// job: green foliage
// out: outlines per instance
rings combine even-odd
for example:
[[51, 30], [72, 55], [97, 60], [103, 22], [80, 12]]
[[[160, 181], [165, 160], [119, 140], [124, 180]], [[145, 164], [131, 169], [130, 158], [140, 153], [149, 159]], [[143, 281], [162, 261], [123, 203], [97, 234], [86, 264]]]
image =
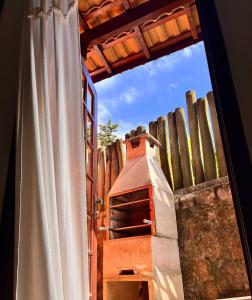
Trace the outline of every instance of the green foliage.
[[118, 130], [119, 124], [112, 124], [111, 120], [107, 120], [109, 121], [103, 125], [104, 124], [100, 124], [98, 125], [99, 129], [98, 136], [98, 141], [100, 142], [100, 146], [105, 147], [115, 141], [117, 137], [114, 133]]

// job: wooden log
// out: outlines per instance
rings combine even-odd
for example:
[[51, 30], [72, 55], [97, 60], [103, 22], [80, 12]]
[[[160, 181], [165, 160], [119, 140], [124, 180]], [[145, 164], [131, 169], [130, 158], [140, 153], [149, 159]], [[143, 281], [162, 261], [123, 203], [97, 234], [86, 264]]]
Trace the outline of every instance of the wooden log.
[[171, 188], [173, 187], [171, 173], [171, 169], [169, 163], [169, 158], [168, 139], [167, 126], [166, 121], [166, 117], [164, 116], [162, 116], [158, 118], [157, 123], [157, 134], [158, 140], [161, 144], [160, 151], [160, 159], [161, 167], [165, 176], [166, 177]]
[[135, 129], [134, 129], [130, 131], [130, 137], [133, 137], [137, 135], [137, 133]]
[[129, 139], [130, 137], [130, 133], [126, 133], [125, 136], [125, 140]]
[[146, 133], [146, 130], [144, 126], [138, 126], [136, 130], [138, 136], [139, 135]]
[[[105, 155], [104, 150], [100, 148], [99, 150], [98, 148], [98, 175], [97, 192], [98, 200], [103, 199], [104, 202], [105, 182]], [[101, 210], [103, 206], [99, 204], [99, 205], [98, 209]]]
[[216, 111], [216, 107], [215, 105], [213, 92], [212, 91], [208, 93], [207, 92], [207, 96], [210, 112], [212, 125], [215, 143], [217, 161], [219, 170], [219, 177], [223, 177], [227, 175], [227, 169], [225, 157], [223, 147], [222, 140], [220, 132], [219, 124]]
[[208, 113], [208, 109], [207, 102], [206, 98], [201, 98], [197, 100], [197, 107], [199, 122], [200, 131], [202, 146], [203, 153], [204, 165], [205, 180], [210, 181], [208, 180], [216, 179], [217, 177], [216, 163], [214, 149], [210, 131]]
[[119, 167], [119, 173], [120, 173], [126, 162], [126, 149], [124, 144], [123, 143], [122, 139], [117, 139], [116, 141], [116, 145], [118, 157]]
[[192, 158], [192, 165], [194, 177], [195, 184], [198, 184], [204, 182], [204, 174], [200, 144], [199, 128], [198, 121], [197, 110], [196, 99], [196, 95], [195, 91], [188, 91], [186, 94], [187, 111], [188, 115], [188, 119], [190, 135], [191, 144]]
[[157, 121], [151, 121], [149, 124], [149, 134], [153, 136], [153, 137], [157, 139]]
[[111, 145], [111, 187], [112, 187], [117, 178], [119, 174], [119, 166], [118, 155], [117, 151], [116, 142], [113, 142]]
[[106, 148], [106, 164], [105, 181], [105, 191], [104, 189], [105, 197], [106, 197], [109, 192], [111, 188], [111, 145], [108, 145]]
[[[153, 137], [157, 139], [157, 121], [151, 121], [149, 124], [149, 134], [153, 136]], [[152, 142], [150, 144], [152, 148], [154, 145], [154, 143]]]
[[192, 186], [193, 184], [193, 178], [192, 173], [190, 156], [189, 152], [188, 137], [186, 129], [186, 125], [185, 121], [184, 110], [183, 108], [177, 108], [175, 111], [175, 116], [176, 124], [178, 135], [179, 144], [181, 160], [181, 164], [183, 177], [183, 186], [185, 187]]
[[171, 113], [168, 113], [168, 119], [169, 137], [170, 145], [171, 161], [173, 180], [174, 190], [182, 189], [183, 185], [183, 177], [181, 165], [181, 159], [179, 150], [178, 137], [175, 118], [175, 114], [173, 112], [169, 112]]

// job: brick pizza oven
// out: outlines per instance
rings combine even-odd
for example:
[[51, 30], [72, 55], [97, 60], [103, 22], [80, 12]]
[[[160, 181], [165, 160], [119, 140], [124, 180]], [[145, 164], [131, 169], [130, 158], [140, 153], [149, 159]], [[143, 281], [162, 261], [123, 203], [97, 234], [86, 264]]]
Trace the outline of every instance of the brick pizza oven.
[[157, 161], [155, 147], [160, 146], [159, 142], [150, 135], [146, 133], [125, 140], [127, 155], [127, 161], [119, 176], [112, 187], [106, 200], [106, 229], [106, 239], [103, 245], [103, 300], [131, 300], [148, 299], [152, 300], [173, 299], [184, 300], [182, 279], [179, 256], [177, 226], [173, 193]]

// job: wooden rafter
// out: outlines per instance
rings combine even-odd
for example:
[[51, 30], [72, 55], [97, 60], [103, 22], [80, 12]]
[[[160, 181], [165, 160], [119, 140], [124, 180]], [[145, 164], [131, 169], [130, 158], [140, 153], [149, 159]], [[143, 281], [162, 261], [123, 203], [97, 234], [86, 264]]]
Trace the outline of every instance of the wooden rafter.
[[[196, 43], [201, 40], [201, 35], [200, 26], [197, 27], [193, 18], [191, 7], [195, 0], [150, 0], [138, 6], [131, 5], [130, 0], [115, 0], [112, 2], [106, 1], [102, 7], [98, 8], [99, 11], [108, 5], [112, 5], [109, 9], [120, 2], [121, 8], [123, 5], [123, 10], [121, 14], [93, 28], [87, 30], [81, 34], [81, 42], [86, 42], [91, 50], [87, 55], [92, 59], [93, 54], [98, 55], [104, 66], [91, 72], [92, 79], [96, 82], [150, 61]], [[144, 32], [154, 29], [172, 20], [176, 19], [181, 16], [187, 17], [190, 27], [186, 32], [181, 32], [177, 36], [156, 44], [149, 48], [145, 39]], [[109, 62], [104, 54], [104, 50], [119, 45], [123, 46], [125, 41], [133, 37], [138, 43], [141, 49], [137, 53], [122, 57], [113, 63]], [[91, 14], [95, 12], [92, 10]]]
[[[174, 14], [164, 17], [161, 19], [155, 22], [149, 24], [143, 27], [137, 26], [134, 27], [134, 31], [124, 35], [111, 41], [106, 43], [107, 44], [100, 45], [100, 49], [104, 50], [105, 49], [112, 47], [119, 43], [124, 42], [128, 39], [130, 39], [134, 37], [137, 37], [140, 45], [146, 57], [146, 58], [150, 58], [150, 52], [149, 50], [142, 34], [144, 32], [161, 25], [169, 21], [182, 15], [186, 14], [185, 10], [181, 10], [179, 11], [174, 13]], [[88, 53], [91, 53], [88, 55], [92, 55], [92, 51]]]
[[[145, 26], [135, 26], [133, 32], [130, 32], [118, 38], [113, 39], [105, 44], [100, 45], [103, 50], [114, 46], [118, 44], [119, 43], [124, 42], [128, 39], [130, 39], [134, 37], [139, 37], [140, 40], [143, 39], [142, 42], [138, 40], [142, 49], [147, 48], [143, 51], [146, 52], [146, 57], [150, 57], [147, 53], [147, 50], [149, 53], [149, 50], [144, 39], [142, 35], [143, 32], [148, 31], [169, 21], [182, 15], [185, 15], [186, 13], [184, 9], [175, 12], [171, 15], [164, 17], [157, 21], [149, 24]], [[93, 51], [89, 52], [91, 54], [92, 52]]]
[[190, 4], [187, 4], [185, 8], [185, 9], [187, 16], [190, 26], [192, 34], [193, 39], [197, 39], [198, 37], [198, 32], [193, 18]]
[[121, 0], [122, 3], [125, 9], [126, 10], [130, 9], [132, 7], [130, 1], [128, 0]]
[[[143, 64], [154, 59], [157, 59], [161, 57], [182, 49], [198, 42], [201, 40], [201, 34], [200, 32], [197, 40], [193, 39], [191, 32], [187, 32], [182, 34], [159, 45], [154, 46], [150, 50], [151, 54], [151, 58], [147, 59], [142, 52], [141, 52], [112, 64], [111, 67], [113, 70], [113, 74], [117, 74]], [[105, 71], [101, 69], [99, 71], [95, 71], [91, 73], [92, 78], [95, 83], [106, 78], [110, 77], [111, 75], [108, 76], [107, 72], [103, 72]]]
[[81, 25], [85, 32], [86, 31], [89, 29], [89, 28], [84, 17], [83, 16], [79, 10], [79, 17]]
[[180, 6], [184, 6], [188, 1], [184, 0], [151, 0], [132, 9], [129, 9], [122, 14], [108, 21], [81, 34], [81, 39], [85, 39], [90, 45], [99, 44], [105, 41], [113, 36], [116, 36], [121, 33], [127, 31], [137, 25], [142, 24], [148, 20], [156, 18], [165, 12], [169, 12], [176, 8]]
[[133, 55], [123, 59], [124, 60], [120, 60], [114, 63], [112, 67], [115, 69], [121, 67], [122, 67], [126, 64], [130, 64], [135, 60], [137, 60], [143, 58], [144, 60], [145, 56], [142, 51], [138, 53]]
[[111, 10], [115, 7], [121, 5], [122, 1], [123, 0], [116, 0], [114, 1], [113, 1], [87, 14], [83, 12], [81, 12], [84, 16], [86, 20], [92, 19], [95, 18], [101, 14], [105, 13], [110, 10]]
[[107, 73], [106, 69], [104, 67], [99, 69], [98, 69], [90, 73], [90, 75], [92, 78], [101, 75], [99, 74], [103, 74]]
[[98, 45], [96, 45], [95, 44], [94, 49], [102, 61], [106, 70], [109, 73], [107, 74], [112, 74], [112, 71], [108, 62], [102, 51]]
[[149, 50], [146, 44], [145, 40], [139, 27], [139, 26], [136, 25], [134, 28], [137, 38], [138, 41], [141, 47], [146, 58], [149, 59], [151, 57], [150, 54]]

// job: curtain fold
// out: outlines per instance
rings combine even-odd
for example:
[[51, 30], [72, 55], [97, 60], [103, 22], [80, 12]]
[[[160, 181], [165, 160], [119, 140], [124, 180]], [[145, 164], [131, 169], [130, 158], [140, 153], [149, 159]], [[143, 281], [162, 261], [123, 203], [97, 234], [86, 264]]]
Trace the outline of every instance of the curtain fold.
[[82, 110], [82, 92], [78, 16], [77, 3], [72, 1], [38, 1], [34, 0], [29, 2], [26, 21], [24, 19], [23, 41], [21, 57], [19, 105], [18, 109], [16, 197], [16, 268], [15, 300], [56, 300], [89, 299], [86, 211], [84, 145]]

